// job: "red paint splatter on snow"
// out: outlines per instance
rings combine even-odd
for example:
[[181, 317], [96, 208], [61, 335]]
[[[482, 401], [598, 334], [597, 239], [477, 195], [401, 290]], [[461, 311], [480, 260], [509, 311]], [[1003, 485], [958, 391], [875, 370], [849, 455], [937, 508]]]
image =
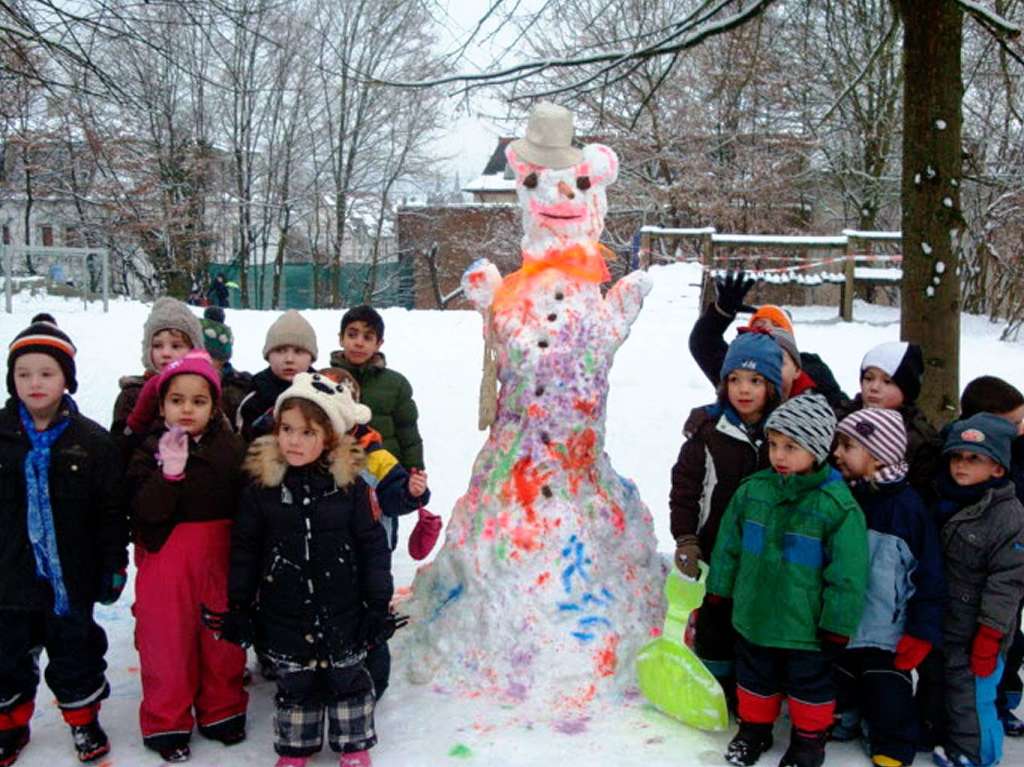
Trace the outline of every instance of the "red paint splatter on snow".
[[602, 677], [607, 677], [614, 674], [617, 664], [617, 649], [620, 639], [617, 634], [611, 634], [606, 637], [603, 647], [595, 654], [596, 673]]
[[545, 571], [538, 575], [536, 582], [537, 586], [544, 585], [550, 578], [550, 571]]
[[655, 626], [649, 630], [649, 634], [652, 638], [656, 638], [662, 636], [662, 628]]
[[545, 409], [536, 403], [531, 403], [527, 409], [528, 416], [533, 419], [542, 419], [546, 417], [547, 413]]
[[559, 462], [568, 474], [570, 492], [574, 495], [578, 494], [579, 486], [584, 479], [589, 479], [592, 484], [596, 483], [596, 472], [594, 468], [596, 457], [596, 432], [590, 427], [580, 432], [570, 436], [564, 446], [553, 444], [549, 446], [549, 454]]
[[477, 271], [470, 274], [468, 278], [469, 282], [472, 286], [476, 286], [483, 282], [484, 278], [484, 275], [482, 271]]
[[625, 529], [625, 517], [622, 508], [617, 504], [613, 503], [611, 508], [612, 518], [612, 523], [618, 534], [622, 534]]
[[583, 399], [577, 398], [574, 402], [574, 409], [584, 415], [590, 418], [593, 418], [596, 412], [597, 404], [596, 400], [590, 399]]

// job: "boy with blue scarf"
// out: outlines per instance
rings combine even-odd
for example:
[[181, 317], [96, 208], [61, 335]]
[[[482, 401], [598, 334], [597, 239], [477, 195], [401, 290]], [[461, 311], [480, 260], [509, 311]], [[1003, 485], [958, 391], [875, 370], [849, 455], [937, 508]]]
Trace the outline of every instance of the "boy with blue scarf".
[[94, 761], [110, 751], [109, 740], [97, 721], [100, 703], [110, 692], [105, 675], [106, 635], [93, 619], [94, 603], [113, 604], [126, 582], [128, 528], [119, 485], [121, 470], [117, 448], [104, 428], [80, 414], [71, 395], [77, 390], [74, 344], [49, 318], [38, 318], [8, 346], [7, 387], [12, 397], [0, 414], [0, 548], [0, 718], [0, 767], [12, 766], [27, 743], [37, 686], [39, 648], [45, 648], [49, 662], [44, 676], [71, 731], [79, 761]]
[[940, 525], [948, 593], [944, 619], [946, 743], [934, 751], [934, 761], [942, 767], [987, 767], [1001, 760], [1003, 730], [994, 704], [1006, 654], [1020, 621], [1019, 605], [1024, 594], [1024, 512], [1008, 474], [1011, 468], [1011, 446], [1018, 433], [1014, 425], [997, 415], [982, 412], [950, 425], [943, 450], [949, 465], [937, 480], [936, 522]]

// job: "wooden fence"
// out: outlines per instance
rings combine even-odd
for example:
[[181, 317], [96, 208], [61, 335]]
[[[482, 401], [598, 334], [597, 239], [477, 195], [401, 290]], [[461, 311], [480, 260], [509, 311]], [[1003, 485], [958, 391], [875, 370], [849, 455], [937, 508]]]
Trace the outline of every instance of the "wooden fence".
[[[714, 228], [667, 228], [647, 226], [640, 229], [640, 257], [645, 269], [655, 262], [655, 245], [659, 240], [674, 245], [683, 240], [693, 240], [703, 269], [701, 300], [702, 307], [711, 299], [710, 285], [715, 275], [731, 267], [731, 261], [779, 262], [779, 266], [747, 269], [755, 280], [773, 282], [794, 282], [810, 285], [826, 282], [841, 283], [842, 291], [839, 312], [843, 320], [852, 322], [855, 281], [879, 284], [898, 284], [903, 276], [900, 266], [878, 267], [879, 262], [900, 263], [902, 256], [898, 254], [876, 254], [874, 245], [901, 243], [901, 232], [844, 230], [839, 236], [803, 236], [732, 234], [720, 233]], [[758, 251], [757, 255], [734, 258], [723, 254], [737, 249], [752, 249]], [[804, 256], [763, 255], [761, 251], [802, 252]], [[810, 253], [824, 253], [823, 257], [811, 257]]]

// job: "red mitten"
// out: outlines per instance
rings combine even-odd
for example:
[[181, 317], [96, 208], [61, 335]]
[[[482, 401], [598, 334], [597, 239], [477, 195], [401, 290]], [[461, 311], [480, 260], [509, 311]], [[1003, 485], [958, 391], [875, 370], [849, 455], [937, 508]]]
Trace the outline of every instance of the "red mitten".
[[970, 665], [972, 673], [979, 677], [988, 677], [995, 671], [999, 655], [1000, 645], [1003, 637], [1003, 633], [986, 625], [979, 624], [978, 628], [973, 640], [970, 659]]
[[442, 526], [442, 521], [440, 517], [421, 507], [418, 512], [419, 518], [410, 536], [408, 543], [408, 550], [411, 557], [416, 560], [422, 560], [430, 554], [439, 536]]
[[132, 411], [127, 418], [127, 424], [133, 434], [146, 434], [151, 424], [159, 417], [159, 376], [151, 376], [144, 384], [138, 399]]
[[901, 637], [895, 650], [894, 667], [898, 670], [910, 671], [920, 665], [930, 652], [932, 648], [932, 643], [926, 640], [920, 639], [911, 635], [906, 634]]

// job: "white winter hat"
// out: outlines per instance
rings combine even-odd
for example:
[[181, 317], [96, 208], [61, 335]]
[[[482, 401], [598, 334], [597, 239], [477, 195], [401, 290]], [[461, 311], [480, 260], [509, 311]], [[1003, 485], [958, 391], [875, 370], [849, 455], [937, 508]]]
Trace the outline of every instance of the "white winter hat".
[[356, 402], [353, 398], [349, 387], [335, 382], [327, 376], [316, 373], [299, 373], [294, 377], [290, 386], [277, 398], [274, 409], [274, 420], [278, 421], [282, 405], [286, 400], [296, 398], [306, 400], [318, 406], [328, 417], [337, 436], [345, 434], [357, 425], [368, 423], [372, 416], [371, 410], [366, 406]]

